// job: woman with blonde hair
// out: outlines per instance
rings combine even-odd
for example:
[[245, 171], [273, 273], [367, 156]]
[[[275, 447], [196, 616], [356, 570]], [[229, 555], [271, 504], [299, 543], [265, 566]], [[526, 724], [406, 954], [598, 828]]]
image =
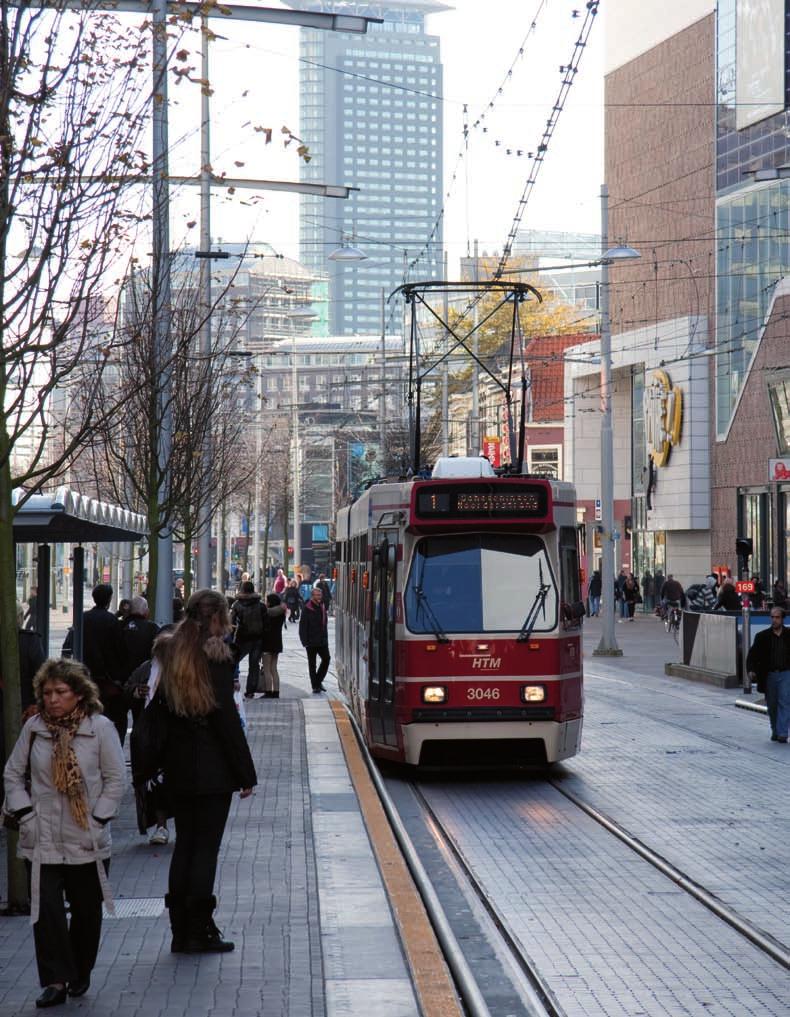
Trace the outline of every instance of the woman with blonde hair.
[[163, 763], [164, 783], [175, 825], [176, 842], [170, 868], [166, 902], [170, 915], [173, 953], [225, 952], [234, 949], [233, 942], [224, 941], [212, 918], [216, 903], [213, 890], [219, 850], [234, 790], [248, 798], [258, 779], [233, 697], [235, 666], [234, 650], [227, 640], [231, 630], [226, 598], [218, 592], [206, 589], [195, 592], [188, 600], [184, 619], [171, 631], [158, 636], [153, 653], [162, 670], [158, 690], [169, 710]]
[[[88, 989], [98, 950], [102, 920], [102, 900], [114, 912], [107, 877], [111, 847], [108, 823], [118, 812], [127, 776], [123, 754], [115, 725], [103, 715], [99, 693], [85, 666], [74, 660], [46, 659], [35, 676], [33, 690], [38, 712], [26, 722], [4, 769], [6, 797], [3, 812], [12, 815], [19, 824], [18, 854], [28, 862], [31, 878], [31, 918], [40, 982], [44, 990], [35, 1003], [40, 1008], [62, 1004], [68, 996], [82, 996]], [[65, 900], [71, 917], [67, 920]], [[30, 783], [25, 779], [29, 767]]]

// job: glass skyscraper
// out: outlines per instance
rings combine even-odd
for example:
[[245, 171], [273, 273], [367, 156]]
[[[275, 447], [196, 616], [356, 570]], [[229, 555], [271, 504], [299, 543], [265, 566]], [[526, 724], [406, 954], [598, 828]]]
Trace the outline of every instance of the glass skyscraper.
[[[306, 182], [341, 183], [358, 189], [346, 200], [303, 195], [300, 200], [300, 260], [311, 270], [329, 274], [329, 332], [334, 335], [375, 334], [381, 330], [382, 289], [387, 296], [408, 277], [409, 281], [442, 278], [442, 232], [440, 216], [442, 190], [442, 70], [438, 37], [425, 34], [425, 15], [449, 9], [447, 5], [429, 0], [391, 0], [384, 2], [329, 2], [325, 0], [294, 0], [288, 4], [304, 10], [382, 18], [382, 24], [370, 24], [366, 36], [302, 28], [300, 46], [300, 137], [309, 148], [310, 162], [301, 166], [301, 179]], [[330, 261], [327, 256], [345, 241], [363, 250], [368, 260], [351, 263]], [[400, 320], [400, 310], [391, 302], [385, 312], [388, 331]]]

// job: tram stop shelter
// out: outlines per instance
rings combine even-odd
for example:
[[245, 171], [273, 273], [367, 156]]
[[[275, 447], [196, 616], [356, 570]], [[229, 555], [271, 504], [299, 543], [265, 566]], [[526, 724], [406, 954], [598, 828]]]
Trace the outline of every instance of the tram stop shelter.
[[[86, 542], [132, 542], [149, 533], [146, 517], [121, 507], [85, 496], [69, 488], [61, 487], [52, 494], [31, 495], [16, 511], [13, 528], [14, 544], [37, 544], [37, 596], [36, 629], [41, 634], [46, 650], [49, 643], [51, 545], [58, 543], [73, 544], [72, 595], [73, 656], [81, 661], [83, 654], [84, 550], [82, 544]], [[22, 492], [14, 492], [14, 505], [22, 499]]]

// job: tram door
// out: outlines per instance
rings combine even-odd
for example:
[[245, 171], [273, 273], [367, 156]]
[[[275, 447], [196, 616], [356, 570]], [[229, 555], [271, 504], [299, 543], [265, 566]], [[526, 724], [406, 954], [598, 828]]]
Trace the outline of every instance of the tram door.
[[395, 614], [397, 531], [378, 531], [372, 557], [370, 634], [369, 649], [370, 680], [369, 695], [369, 717], [372, 740], [379, 744], [397, 746], [394, 693], [395, 687]]

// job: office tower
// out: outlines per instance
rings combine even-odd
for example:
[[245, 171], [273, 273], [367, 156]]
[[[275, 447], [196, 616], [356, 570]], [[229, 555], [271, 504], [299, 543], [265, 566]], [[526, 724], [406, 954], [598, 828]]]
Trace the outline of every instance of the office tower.
[[[357, 188], [346, 201], [305, 195], [300, 198], [300, 259], [312, 272], [329, 273], [329, 332], [334, 335], [372, 334], [381, 330], [382, 289], [387, 296], [402, 282], [409, 263], [422, 252], [419, 262], [408, 271], [410, 281], [442, 277], [442, 223], [437, 224], [442, 192], [442, 71], [438, 37], [426, 34], [425, 17], [450, 8], [431, 0], [388, 0], [384, 2], [325, 2], [321, 0], [295, 0], [287, 5], [306, 10], [382, 18], [382, 24], [370, 24], [366, 36], [302, 28], [300, 48], [300, 137], [309, 148], [310, 162], [302, 165], [301, 177], [304, 182], [342, 183]], [[345, 241], [364, 252], [367, 260], [347, 262], [327, 259]], [[400, 321], [400, 310], [391, 302], [385, 311], [390, 329]]]

